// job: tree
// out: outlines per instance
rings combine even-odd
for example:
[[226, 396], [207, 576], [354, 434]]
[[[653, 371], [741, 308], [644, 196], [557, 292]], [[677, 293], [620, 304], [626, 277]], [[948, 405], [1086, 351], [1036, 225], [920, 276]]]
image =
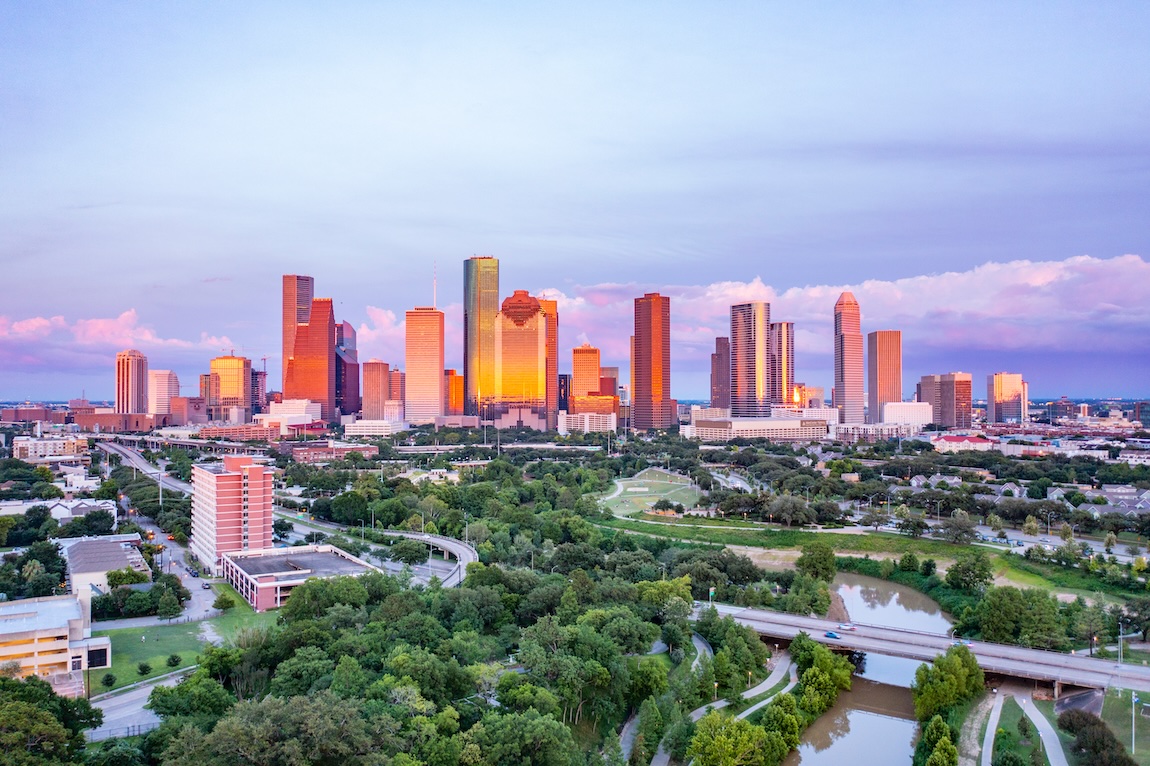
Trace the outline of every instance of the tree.
[[166, 659], [166, 663], [168, 667], [175, 668], [179, 666], [183, 662], [183, 658], [178, 654], [173, 653]]
[[1071, 525], [1067, 522], [1063, 522], [1059, 529], [1060, 538], [1067, 543], [1073, 541], [1074, 537], [1074, 533]]
[[775, 498], [767, 507], [768, 514], [773, 518], [785, 522], [789, 528], [794, 522], [803, 525], [813, 522], [816, 515], [803, 500], [792, 495], [783, 495]]
[[152, 671], [152, 667], [149, 663], [141, 661], [137, 665], [137, 673], [142, 676], [150, 674]]
[[1004, 529], [1004, 521], [1002, 517], [997, 514], [993, 513], [987, 516], [986, 521], [987, 525], [996, 533], [1002, 532]]
[[106, 688], [110, 688], [114, 686], [116, 682], [116, 676], [111, 673], [105, 673], [101, 678], [101, 685]]
[[391, 559], [412, 566], [425, 563], [429, 557], [429, 548], [423, 543], [417, 540], [404, 538], [390, 546], [389, 555]]
[[926, 752], [932, 752], [940, 740], [950, 738], [951, 732], [949, 727], [940, 715], [934, 715], [926, 726], [923, 731], [924, 748]]
[[880, 527], [889, 523], [891, 518], [889, 512], [888, 514], [883, 506], [873, 507], [860, 519], [860, 525], [873, 527], [877, 531]]
[[764, 752], [767, 747], [767, 732], [760, 726], [756, 726], [744, 720], [712, 711], [697, 722], [694, 736], [691, 741], [687, 754], [698, 766], [742, 766], [763, 763]]
[[223, 611], [230, 610], [236, 606], [236, 602], [229, 594], [221, 592], [212, 603], [212, 608]]
[[992, 581], [992, 570], [990, 562], [985, 552], [981, 551], [977, 551], [970, 553], [960, 554], [956, 562], [948, 570], [945, 578], [948, 585], [953, 588], [971, 593], [981, 592]]
[[1117, 535], [1113, 531], [1109, 531], [1105, 538], [1104, 545], [1104, 549], [1107, 554], [1111, 554], [1113, 549], [1118, 543]]
[[920, 516], [914, 515], [908, 515], [898, 521], [898, 529], [901, 533], [913, 538], [921, 537], [929, 528], [929, 524]]
[[148, 582], [150, 578], [147, 573], [135, 570], [130, 567], [126, 567], [122, 569], [108, 571], [106, 575], [109, 588], [115, 588], [125, 585], [138, 584]]
[[199, 669], [173, 687], [157, 686], [152, 689], [146, 707], [162, 718], [197, 716], [222, 717], [236, 702], [236, 698], [203, 669]]
[[175, 595], [171, 590], [165, 589], [157, 604], [156, 613], [158, 617], [166, 619], [173, 619], [181, 614], [182, 609]]
[[958, 750], [948, 737], [939, 740], [927, 761], [925, 766], [958, 766]]
[[1022, 530], [1025, 535], [1032, 536], [1037, 536], [1039, 533], [1039, 523], [1037, 518], [1032, 515], [1028, 515], [1023, 524]]
[[977, 538], [977, 522], [964, 510], [955, 510], [951, 516], [943, 521], [941, 525], [944, 538], [949, 542], [956, 544], [969, 544]]
[[803, 546], [801, 555], [794, 566], [801, 573], [816, 579], [829, 582], [833, 580], [837, 572], [833, 548], [827, 542], [819, 540]]
[[273, 521], [272, 527], [273, 531], [273, 536], [278, 539], [285, 539], [294, 529], [294, 523], [285, 519], [276, 518]]

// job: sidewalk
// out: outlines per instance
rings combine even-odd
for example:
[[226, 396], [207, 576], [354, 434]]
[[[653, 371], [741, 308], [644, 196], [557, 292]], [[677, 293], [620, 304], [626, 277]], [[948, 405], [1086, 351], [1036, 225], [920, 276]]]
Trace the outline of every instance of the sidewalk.
[[1024, 698], [1019, 696], [1018, 701], [1027, 717], [1034, 723], [1039, 733], [1051, 766], [1070, 766], [1063, 750], [1061, 742], [1054, 727], [1034, 705], [1031, 695], [1027, 694]]
[[995, 697], [987, 722], [987, 726], [982, 744], [981, 757], [980, 762], [981, 766], [991, 766], [992, 762], [993, 748], [998, 723], [1003, 705], [1006, 697], [1011, 695], [1004, 693], [998, 693]]

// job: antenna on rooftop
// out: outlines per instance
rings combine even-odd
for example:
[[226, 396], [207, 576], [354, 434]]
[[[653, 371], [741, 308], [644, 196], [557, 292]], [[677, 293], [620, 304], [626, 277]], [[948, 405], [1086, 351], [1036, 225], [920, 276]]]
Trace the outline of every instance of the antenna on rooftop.
[[437, 308], [437, 261], [433, 261], [433, 308]]

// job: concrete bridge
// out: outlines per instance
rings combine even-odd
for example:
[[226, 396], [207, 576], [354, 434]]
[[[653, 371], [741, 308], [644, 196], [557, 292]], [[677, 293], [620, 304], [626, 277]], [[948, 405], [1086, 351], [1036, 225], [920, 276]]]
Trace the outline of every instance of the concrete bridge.
[[[947, 650], [955, 641], [953, 637], [942, 634], [853, 623], [856, 630], [841, 630], [834, 621], [791, 615], [773, 611], [716, 605], [720, 613], [754, 629], [762, 636], [790, 640], [802, 631], [831, 648], [868, 652], [929, 662]], [[1060, 696], [1063, 686], [1094, 688], [1118, 687], [1150, 692], [1150, 667], [1123, 664], [1079, 654], [1069, 654], [981, 641], [965, 642], [985, 672], [1054, 684], [1055, 696]], [[837, 633], [841, 638], [834, 639], [824, 636], [828, 631]]]

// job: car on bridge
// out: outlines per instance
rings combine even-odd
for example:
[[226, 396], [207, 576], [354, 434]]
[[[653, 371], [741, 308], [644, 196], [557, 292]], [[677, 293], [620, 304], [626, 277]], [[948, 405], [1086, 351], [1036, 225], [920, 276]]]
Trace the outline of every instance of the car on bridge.
[[837, 626], [838, 630], [847, 631], [856, 631], [857, 627], [850, 623], [844, 623]]
[[835, 639], [840, 639], [841, 637], [839, 634], [833, 631], [828, 631], [824, 634], [826, 638]]

